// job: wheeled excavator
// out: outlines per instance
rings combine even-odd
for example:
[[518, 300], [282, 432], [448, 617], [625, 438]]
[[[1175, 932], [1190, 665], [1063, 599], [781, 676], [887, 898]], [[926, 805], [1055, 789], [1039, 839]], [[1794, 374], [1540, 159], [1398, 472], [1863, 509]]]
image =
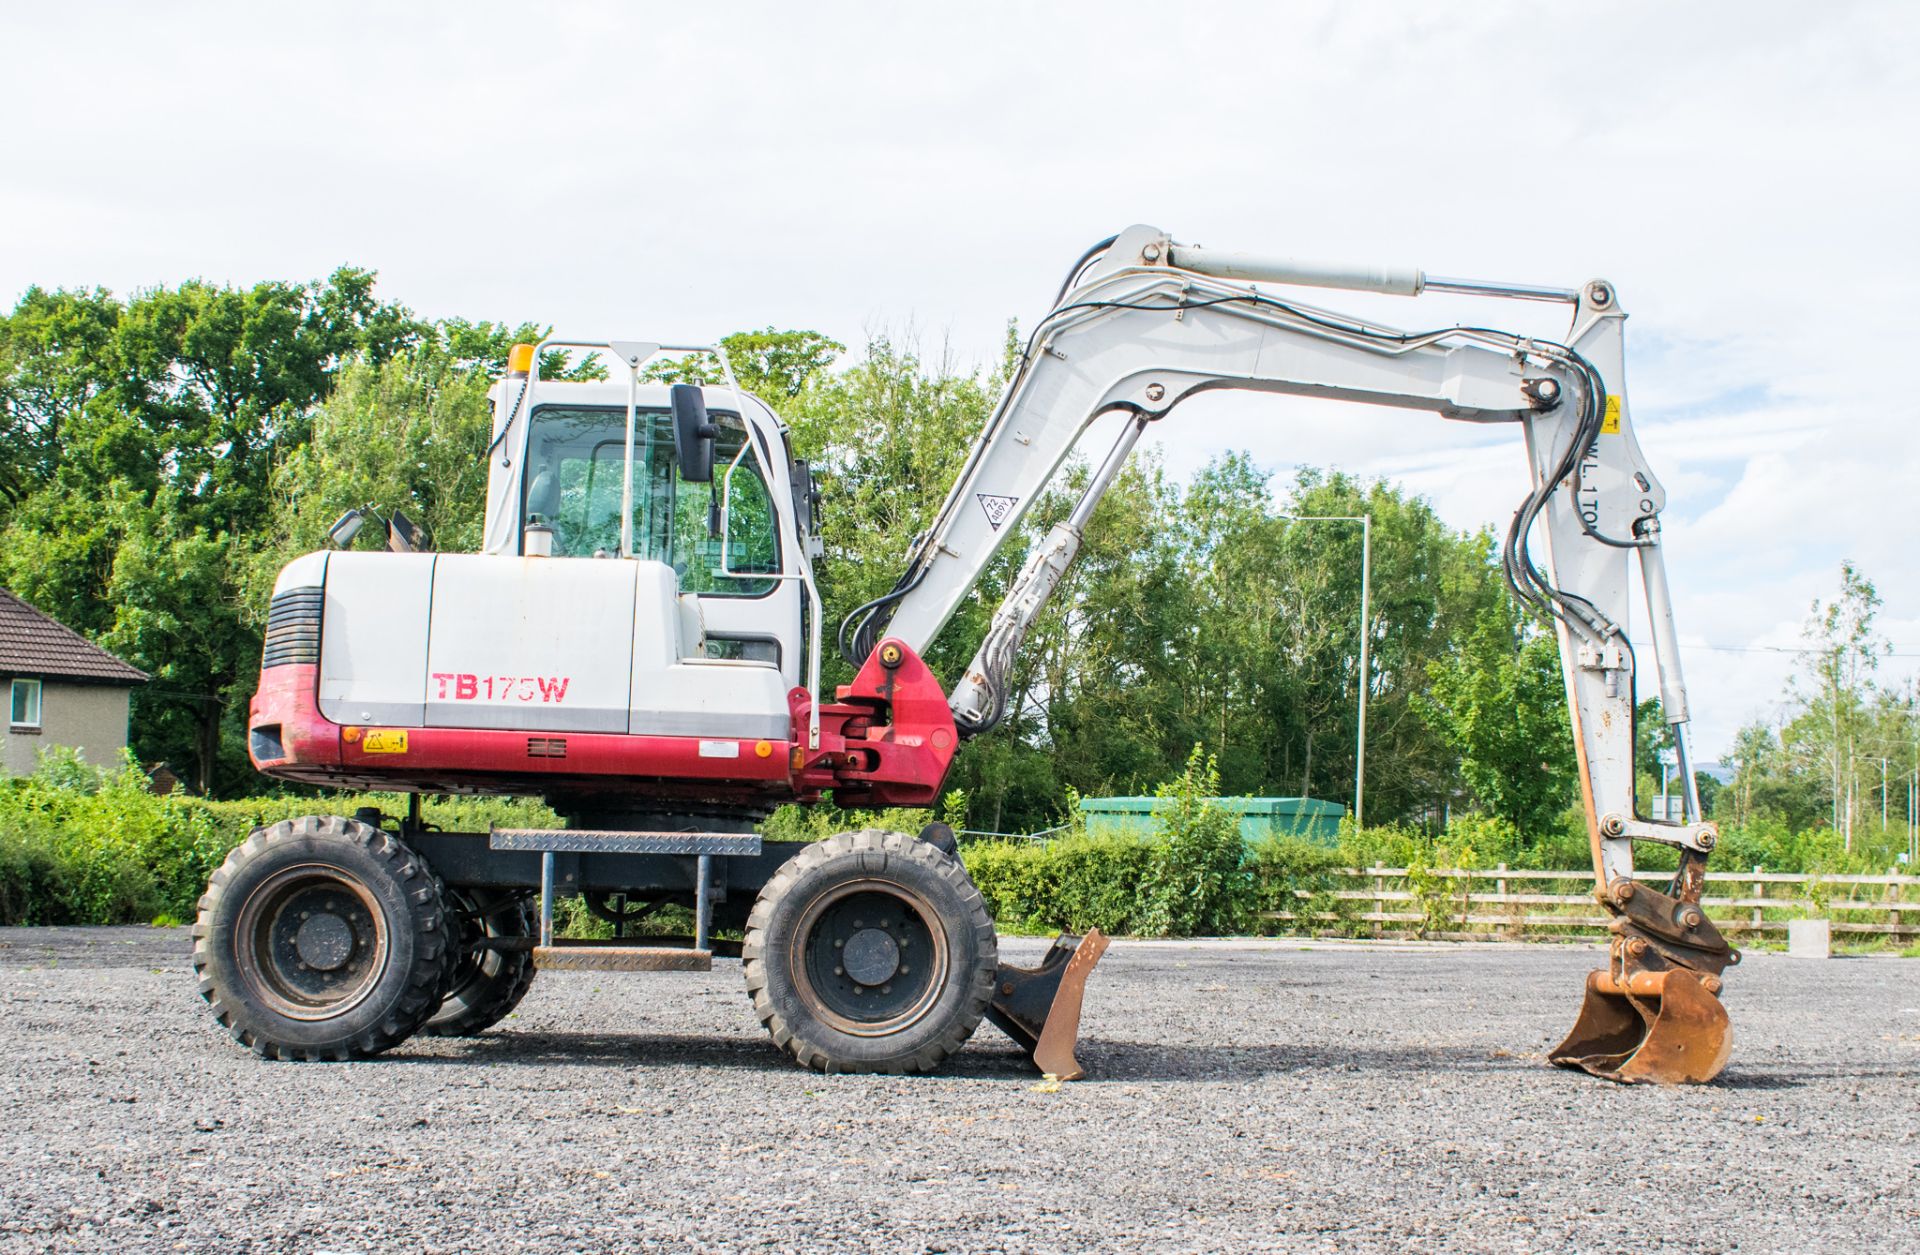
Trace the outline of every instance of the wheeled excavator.
[[[1034, 969], [1001, 963], [994, 926], [949, 829], [847, 832], [812, 844], [763, 840], [758, 824], [783, 803], [924, 807], [934, 802], [962, 739], [988, 733], [1007, 714], [1009, 674], [1025, 636], [1072, 562], [1091, 517], [1139, 438], [1197, 393], [1224, 388], [1353, 401], [1517, 428], [1532, 476], [1501, 546], [1513, 594], [1557, 633], [1599, 900], [1612, 918], [1606, 966], [1590, 974], [1579, 1019], [1551, 1061], [1619, 1081], [1706, 1082], [1725, 1066], [1731, 1034], [1717, 992], [1737, 956], [1699, 906], [1715, 828], [1703, 818], [1685, 757], [1688, 705], [1663, 557], [1663, 492], [1637, 444], [1625, 387], [1621, 299], [1603, 279], [1572, 288], [1443, 278], [1415, 269], [1328, 266], [1186, 244], [1136, 225], [1086, 251], [1033, 331], [1001, 398], [891, 591], [853, 610], [837, 634], [855, 678], [824, 694], [815, 481], [774, 410], [739, 387], [723, 345], [555, 337], [515, 348], [495, 388], [483, 551], [435, 553], [396, 515], [385, 552], [343, 547], [374, 514], [352, 511], [334, 528], [335, 547], [290, 561], [273, 590], [248, 745], [258, 770], [286, 781], [412, 795], [405, 815], [308, 816], [254, 831], [211, 878], [193, 933], [201, 990], [233, 1037], [272, 1058], [345, 1058], [375, 1054], [414, 1034], [476, 1034], [505, 1017], [541, 969], [692, 971], [737, 953], [754, 1010], [778, 1046], [804, 1065], [835, 1071], [936, 1069], [989, 1017], [1049, 1074], [1072, 1079], [1085, 980], [1107, 944], [1098, 933], [1061, 937]], [[967, 669], [944, 688], [924, 654], [1101, 416], [1120, 416], [1111, 446], [1079, 450], [1093, 468], [1072, 512], [1033, 546]], [[1470, 325], [1410, 333], [1298, 299], [1309, 288], [1415, 296], [1436, 292], [1567, 305], [1572, 326], [1559, 341]], [[1644, 591], [1660, 704], [1682, 755], [1683, 812], [1650, 819], [1636, 806], [1633, 755], [1641, 658], [1627, 631], [1631, 556]], [[565, 826], [448, 833], [422, 820], [421, 794], [507, 793], [542, 797]], [[596, 351], [617, 367], [609, 382], [543, 380], [540, 363], [564, 351]], [[650, 363], [697, 351], [719, 362], [719, 384], [651, 383]], [[555, 936], [555, 899], [576, 896], [613, 927], [600, 941]], [[631, 937], [628, 930], [666, 904], [691, 908], [691, 938]], [[1675, 847], [1680, 870], [1664, 886], [1635, 879], [1635, 845]]]

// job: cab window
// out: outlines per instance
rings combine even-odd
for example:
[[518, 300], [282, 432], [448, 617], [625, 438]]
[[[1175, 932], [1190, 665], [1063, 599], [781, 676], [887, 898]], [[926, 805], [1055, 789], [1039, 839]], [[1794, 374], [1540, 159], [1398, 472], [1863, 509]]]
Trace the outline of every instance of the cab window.
[[[681, 481], [673, 453], [670, 415], [664, 411], [641, 411], [635, 419], [632, 547], [636, 556], [666, 562], [677, 571], [681, 590], [706, 595], [757, 596], [773, 590], [774, 580], [731, 578], [721, 573], [721, 541], [713, 534], [729, 466], [741, 450], [747, 434], [738, 416], [712, 411], [709, 418], [719, 428], [712, 484]], [[609, 556], [619, 553], [625, 437], [625, 410], [540, 407], [532, 416], [523, 485], [522, 522], [545, 522], [554, 531], [553, 555], [576, 557]], [[778, 533], [771, 497], [750, 452], [733, 472], [726, 563], [735, 574], [780, 572]]]

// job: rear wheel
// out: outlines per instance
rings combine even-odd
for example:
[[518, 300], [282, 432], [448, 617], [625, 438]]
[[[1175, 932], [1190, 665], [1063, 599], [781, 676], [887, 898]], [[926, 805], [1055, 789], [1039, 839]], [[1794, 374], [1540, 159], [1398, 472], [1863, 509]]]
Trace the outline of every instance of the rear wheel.
[[998, 959], [995, 931], [981, 896], [955, 856], [905, 834], [870, 830], [841, 834], [811, 845], [788, 862], [763, 889], [748, 921], [743, 950], [747, 987], [757, 1014], [778, 1045], [807, 1067], [839, 1072], [929, 1072], [965, 1043], [981, 1019], [991, 997]]
[[508, 1015], [528, 992], [535, 973], [530, 951], [486, 948], [488, 940], [524, 940], [533, 935], [533, 915], [525, 894], [480, 890], [447, 890], [447, 896], [455, 949], [448, 990], [422, 1031], [434, 1036], [470, 1036], [480, 1033]]
[[356, 821], [329, 816], [298, 818], [257, 830], [216, 870], [198, 907], [193, 960], [203, 996], [235, 1038], [267, 1058], [346, 1059], [380, 1053], [415, 1032], [437, 1006], [452, 957], [441, 888], [430, 867], [393, 835]]

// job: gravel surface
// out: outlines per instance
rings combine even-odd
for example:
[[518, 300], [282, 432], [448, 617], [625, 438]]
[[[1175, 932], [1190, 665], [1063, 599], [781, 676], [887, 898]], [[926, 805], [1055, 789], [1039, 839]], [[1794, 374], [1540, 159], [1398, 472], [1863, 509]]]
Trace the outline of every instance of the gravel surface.
[[[0, 930], [0, 1251], [724, 1251], [1279, 1250], [1920, 1250], [1920, 963], [1888, 959], [1806, 961], [1755, 953], [1728, 981], [1737, 1043], [1721, 1083], [1673, 1091], [1622, 1087], [1546, 1067], [1543, 1053], [1570, 1024], [1594, 949], [1566, 947], [1116, 943], [1090, 986], [1081, 1057], [1094, 1079], [1048, 1092], [1004, 1037], [986, 1025], [948, 1074], [929, 1078], [820, 1077], [786, 1064], [752, 1019], [734, 962], [707, 974], [543, 973], [515, 1019], [475, 1041], [414, 1040], [377, 1062], [265, 1064], [227, 1040], [197, 997], [180, 929]], [[1008, 941], [1012, 958], [1036, 957], [1039, 943]]]

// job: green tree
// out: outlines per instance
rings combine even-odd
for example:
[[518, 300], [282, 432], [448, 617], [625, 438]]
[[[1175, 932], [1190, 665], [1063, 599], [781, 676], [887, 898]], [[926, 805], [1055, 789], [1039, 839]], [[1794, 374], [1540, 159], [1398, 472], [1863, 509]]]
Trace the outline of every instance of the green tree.
[[1551, 636], [1525, 625], [1510, 604], [1484, 610], [1456, 652], [1429, 665], [1432, 692], [1415, 704], [1422, 716], [1460, 754], [1460, 772], [1480, 808], [1513, 824], [1525, 836], [1541, 835], [1574, 799], [1576, 768], [1557, 645]]
[[[845, 350], [845, 346], [819, 333], [800, 330], [779, 331], [769, 327], [763, 330], [729, 334], [720, 340], [740, 386], [777, 406], [799, 396], [810, 381], [822, 375]], [[725, 380], [718, 356], [704, 352], [673, 358], [661, 358], [642, 370], [643, 378], [663, 382], [682, 382], [709, 385], [723, 384]]]
[[274, 465], [307, 440], [307, 419], [350, 361], [382, 362], [418, 343], [427, 331], [404, 307], [375, 299], [372, 272], [343, 267], [324, 281], [222, 287], [195, 281], [117, 301], [106, 293], [30, 291], [0, 323], [0, 427], [26, 454], [0, 470], [0, 583], [160, 678], [136, 697], [133, 743], [141, 756], [191, 764], [199, 788], [216, 787], [223, 743], [234, 745], [259, 646], [239, 584], [269, 513], [267, 491]]
[[1835, 596], [1813, 602], [1802, 634], [1808, 646], [1801, 673], [1789, 689], [1800, 708], [1780, 733], [1784, 751], [1798, 770], [1818, 769], [1827, 786], [1830, 822], [1851, 843], [1854, 821], [1862, 809], [1866, 762], [1877, 757], [1875, 708], [1882, 696], [1873, 681], [1880, 659], [1891, 650], [1874, 625], [1882, 601], [1872, 582], [1849, 560], [1839, 567], [1840, 586]]

